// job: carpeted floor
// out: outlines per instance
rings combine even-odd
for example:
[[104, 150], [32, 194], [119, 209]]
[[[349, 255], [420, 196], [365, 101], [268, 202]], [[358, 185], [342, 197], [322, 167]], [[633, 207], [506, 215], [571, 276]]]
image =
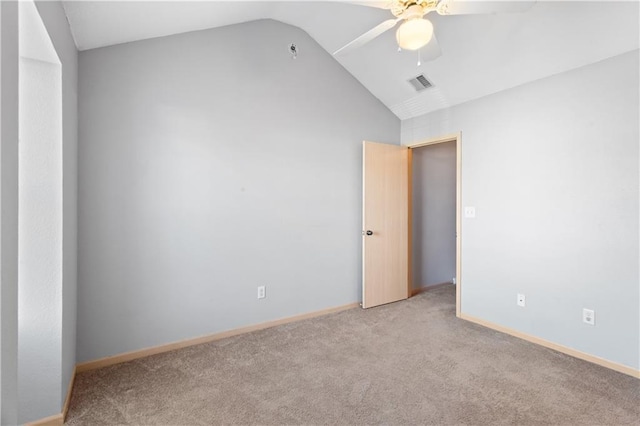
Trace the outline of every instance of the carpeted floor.
[[367, 310], [356, 309], [252, 333], [77, 375], [67, 421], [69, 425], [137, 424], [166, 425], [258, 424], [263, 425], [322, 424], [464, 424], [483, 425], [506, 424], [601, 425], [640, 424], [640, 380], [633, 378], [455, 318], [455, 292], [452, 286], [428, 291], [406, 301]]

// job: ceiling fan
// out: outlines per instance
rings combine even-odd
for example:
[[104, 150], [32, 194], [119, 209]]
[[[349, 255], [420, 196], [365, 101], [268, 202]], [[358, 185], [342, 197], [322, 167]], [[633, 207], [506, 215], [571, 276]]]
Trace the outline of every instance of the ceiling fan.
[[461, 0], [391, 0], [389, 1], [352, 1], [352, 3], [375, 7], [389, 10], [394, 17], [383, 22], [334, 52], [334, 55], [346, 54], [360, 47], [396, 26], [398, 22], [403, 21], [396, 31], [396, 40], [400, 49], [405, 50], [417, 50], [428, 45], [426, 61], [437, 58], [441, 53], [434, 32], [432, 23], [424, 16], [434, 11], [441, 15], [482, 14], [489, 14], [527, 11], [537, 0], [503, 1]]

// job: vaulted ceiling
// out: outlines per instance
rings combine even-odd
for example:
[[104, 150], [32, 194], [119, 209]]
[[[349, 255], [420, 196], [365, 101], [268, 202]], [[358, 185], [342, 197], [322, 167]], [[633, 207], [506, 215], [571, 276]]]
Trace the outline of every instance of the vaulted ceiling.
[[[434, 60], [417, 65], [417, 52], [398, 51], [393, 30], [386, 32], [361, 48], [335, 58], [375, 96], [400, 118], [405, 119], [454, 105], [595, 62], [639, 48], [639, 2], [584, 1], [538, 1], [525, 12], [506, 14], [442, 16], [432, 13], [427, 16], [433, 23], [442, 55]], [[301, 28], [331, 53], [384, 20], [394, 17], [388, 11], [366, 5], [335, 1], [314, 2], [308, 1], [269, 2], [219, 1], [174, 2], [156, 1], [70, 1], [63, 2], [78, 49], [84, 50], [156, 37], [268, 18], [277, 20]], [[435, 86], [418, 93], [407, 81], [423, 73]]]

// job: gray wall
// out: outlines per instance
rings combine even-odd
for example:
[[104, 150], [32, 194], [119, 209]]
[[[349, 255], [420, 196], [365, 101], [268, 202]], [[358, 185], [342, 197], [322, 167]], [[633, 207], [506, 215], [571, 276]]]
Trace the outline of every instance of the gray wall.
[[[265, 20], [80, 52], [80, 97], [78, 357], [79, 362], [358, 301], [361, 278], [361, 140], [398, 143], [401, 122], [303, 31], [275, 21]], [[267, 299], [257, 301], [256, 292], [259, 285], [267, 285]], [[292, 42], [299, 46], [298, 59], [292, 59], [287, 47]]]
[[452, 141], [413, 149], [412, 154], [413, 161], [412, 184], [412, 269], [413, 288], [419, 288], [449, 282], [455, 277], [456, 257], [456, 143]]
[[[462, 312], [498, 324], [637, 369], [639, 365], [640, 328], [639, 288], [639, 61], [638, 50], [531, 83], [468, 103], [402, 122], [403, 144], [462, 130], [462, 189], [463, 205], [476, 207], [476, 219], [463, 219], [462, 238]], [[596, 326], [582, 324], [583, 307], [596, 309]], [[516, 307], [516, 293], [526, 294], [527, 308]]]
[[[15, 2], [0, 2], [2, 24], [1, 49], [0, 89], [2, 96], [0, 122], [2, 139], [1, 150], [1, 236], [2, 243], [1, 258], [2, 291], [1, 296], [2, 314], [1, 410], [1, 424], [14, 424], [60, 413], [75, 361], [76, 232], [77, 130], [77, 52], [60, 2], [44, 2], [36, 5], [62, 63], [63, 129], [63, 240], [62, 341], [60, 373], [62, 379], [58, 390], [49, 395], [52, 400], [51, 406], [57, 407], [54, 412], [49, 411], [49, 402], [34, 408], [29, 412], [18, 413], [18, 373], [18, 168], [18, 9]], [[27, 379], [37, 384], [38, 374], [34, 372]]]
[[17, 424], [18, 412], [18, 253], [18, 134], [19, 130], [18, 109], [18, 3], [0, 1], [0, 133], [1, 137], [0, 150], [0, 238], [1, 242], [0, 255], [0, 316], [1, 332], [0, 357], [0, 424]]

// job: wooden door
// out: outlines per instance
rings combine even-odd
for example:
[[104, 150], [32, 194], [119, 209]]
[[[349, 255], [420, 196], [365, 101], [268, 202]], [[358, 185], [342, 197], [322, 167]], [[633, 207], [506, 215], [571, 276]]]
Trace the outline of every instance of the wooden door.
[[363, 309], [408, 298], [408, 198], [409, 148], [401, 146], [369, 142], [364, 141], [363, 147]]

